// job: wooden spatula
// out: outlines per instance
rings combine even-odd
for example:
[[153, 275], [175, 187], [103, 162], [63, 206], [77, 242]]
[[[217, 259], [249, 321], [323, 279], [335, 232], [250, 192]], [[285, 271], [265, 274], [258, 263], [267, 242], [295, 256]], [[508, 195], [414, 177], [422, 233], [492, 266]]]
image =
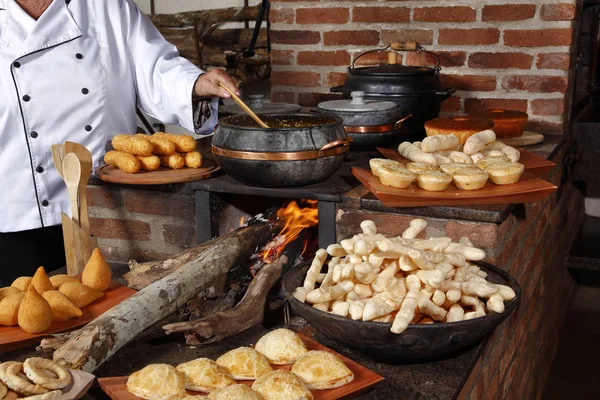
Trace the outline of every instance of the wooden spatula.
[[219, 86], [223, 87], [231, 96], [234, 101], [256, 122], [260, 127], [264, 128], [268, 128], [270, 127], [252, 111], [249, 106], [245, 104], [241, 98], [235, 94], [232, 90], [220, 82]]
[[80, 184], [81, 176], [81, 165], [79, 159], [75, 153], [69, 153], [64, 156], [62, 163], [62, 171], [71, 204], [72, 212], [72, 220], [79, 226], [79, 215], [78, 192], [78, 188]]
[[84, 232], [88, 235], [90, 232], [87, 199], [87, 185], [92, 169], [92, 156], [88, 149], [82, 145], [74, 142], [67, 141], [64, 144], [65, 153], [75, 153], [79, 159], [81, 166], [81, 174], [78, 189], [79, 219], [79, 224]]
[[58, 172], [62, 179], [63, 176], [62, 171], [62, 162], [64, 155], [64, 151], [63, 146], [58, 144], [51, 145], [51, 149], [53, 161]]

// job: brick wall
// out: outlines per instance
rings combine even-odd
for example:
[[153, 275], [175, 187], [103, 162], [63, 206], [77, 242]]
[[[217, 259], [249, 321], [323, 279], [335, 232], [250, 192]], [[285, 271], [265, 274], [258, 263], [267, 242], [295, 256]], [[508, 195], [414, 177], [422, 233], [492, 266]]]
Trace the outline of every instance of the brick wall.
[[[565, 111], [565, 97], [569, 84], [570, 55], [575, 14], [575, 0], [565, 0], [560, 3], [548, 0], [534, 0], [519, 2], [462, 0], [458, 2], [361, 0], [339, 2], [311, 0], [272, 0], [272, 101], [296, 102], [304, 106], [311, 106], [336, 96], [328, 94], [331, 87], [344, 84], [346, 68], [355, 57], [366, 50], [384, 47], [393, 41], [416, 41], [428, 49], [438, 52], [441, 58], [443, 86], [458, 88], [456, 95], [444, 102], [442, 111], [447, 114], [462, 114], [483, 109], [499, 107], [527, 111], [530, 115], [530, 129], [542, 132], [561, 132]], [[419, 53], [402, 53], [405, 65], [431, 65], [432, 60]], [[386, 54], [374, 54], [364, 58], [366, 64], [378, 64], [387, 60]]]
[[[427, 237], [446, 235], [456, 239], [467, 235], [476, 246], [484, 248], [489, 256], [487, 260], [504, 269], [517, 279], [522, 290], [522, 297], [520, 305], [510, 318], [497, 328], [461, 392], [459, 399], [508, 399], [523, 400], [540, 398], [554, 357], [562, 323], [576, 287], [565, 266], [565, 257], [583, 220], [583, 196], [571, 183], [566, 183], [560, 190], [543, 201], [525, 206], [521, 205], [501, 224], [480, 223], [428, 218]], [[372, 213], [361, 210], [338, 210], [338, 240], [359, 232], [359, 223], [365, 219], [374, 219], [384, 234], [399, 235], [407, 226], [413, 216]], [[566, 148], [555, 159], [558, 165], [545, 178], [556, 185], [560, 184], [562, 168], [560, 161], [564, 158]]]

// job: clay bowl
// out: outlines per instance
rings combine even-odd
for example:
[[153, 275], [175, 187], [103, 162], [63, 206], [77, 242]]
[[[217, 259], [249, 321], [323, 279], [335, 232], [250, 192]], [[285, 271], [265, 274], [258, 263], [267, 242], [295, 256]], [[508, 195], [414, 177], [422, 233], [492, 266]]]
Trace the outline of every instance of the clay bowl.
[[390, 331], [391, 323], [357, 321], [318, 310], [307, 304], [302, 303], [292, 296], [294, 289], [303, 284], [310, 263], [300, 265], [286, 274], [283, 280], [283, 292], [294, 313], [302, 317], [318, 332], [340, 343], [363, 353], [379, 361], [398, 364], [429, 361], [448, 357], [464, 351], [481, 341], [493, 332], [495, 328], [515, 310], [521, 298], [521, 291], [517, 281], [504, 271], [488, 263], [478, 262], [479, 267], [488, 273], [487, 278], [490, 282], [507, 285], [515, 291], [516, 298], [505, 304], [505, 311], [501, 314], [492, 313], [482, 317], [464, 321], [423, 325], [412, 324], [401, 334], [395, 334]]

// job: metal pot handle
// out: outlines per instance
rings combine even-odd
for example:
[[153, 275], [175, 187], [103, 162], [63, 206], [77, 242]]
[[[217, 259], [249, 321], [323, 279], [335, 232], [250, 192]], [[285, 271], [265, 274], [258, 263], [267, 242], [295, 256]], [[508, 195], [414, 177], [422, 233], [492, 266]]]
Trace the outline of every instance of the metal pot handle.
[[370, 53], [382, 51], [385, 51], [391, 48], [392, 50], [399, 51], [419, 51], [427, 53], [432, 55], [436, 60], [436, 64], [434, 69], [438, 71], [440, 70], [440, 58], [436, 53], [429, 51], [424, 48], [419, 44], [415, 42], [411, 42], [399, 43], [395, 42], [383, 48], [371, 50], [365, 52], [361, 54], [353, 60], [349, 70], [355, 69], [355, 64], [358, 59], [363, 56]]
[[413, 114], [410, 114], [406, 116], [395, 122], [394, 125], [395, 129], [400, 129], [401, 126], [403, 122], [413, 117]]
[[448, 98], [457, 91], [453, 88], [445, 88], [436, 92], [436, 95], [444, 97], [444, 100]]
[[347, 138], [342, 138], [331, 142], [323, 146], [319, 151], [321, 157], [323, 156], [321, 153], [327, 150], [340, 146], [346, 147], [349, 146], [353, 139], [349, 137], [345, 137]]

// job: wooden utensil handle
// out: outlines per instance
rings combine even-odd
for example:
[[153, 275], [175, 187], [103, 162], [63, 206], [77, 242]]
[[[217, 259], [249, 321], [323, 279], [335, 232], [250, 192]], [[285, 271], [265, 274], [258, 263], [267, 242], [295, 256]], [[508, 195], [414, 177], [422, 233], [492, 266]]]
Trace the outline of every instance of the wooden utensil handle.
[[220, 81], [219, 86], [223, 87], [231, 96], [234, 101], [249, 115], [263, 128], [264, 128], [268, 129], [269, 127], [266, 123], [261, 120], [239, 97], [229, 88], [225, 85], [223, 85]]
[[417, 42], [411, 41], [407, 41], [409, 42], [392, 42], [390, 46], [391, 50], [402, 51], [413, 51], [417, 50], [417, 46], [418, 46]]

